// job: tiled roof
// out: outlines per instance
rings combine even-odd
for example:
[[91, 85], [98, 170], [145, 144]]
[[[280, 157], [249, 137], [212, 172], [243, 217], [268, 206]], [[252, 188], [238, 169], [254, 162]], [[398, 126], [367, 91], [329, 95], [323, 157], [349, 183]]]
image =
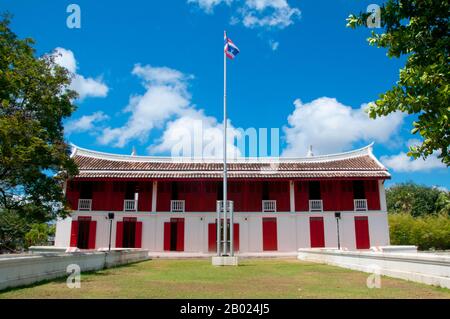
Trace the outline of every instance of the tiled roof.
[[[391, 178], [386, 169], [372, 154], [372, 146], [370, 145], [364, 148], [350, 152], [332, 155], [301, 158], [281, 158], [276, 160], [272, 158], [260, 159], [230, 159], [227, 166], [229, 178], [265, 178], [269, 179], [278, 178], [290, 178], [294, 179], [309, 178]], [[78, 178], [172, 178], [189, 179], [193, 178], [218, 179], [222, 177], [223, 164], [217, 159], [190, 159], [155, 157], [129, 156], [101, 153], [75, 147], [72, 156], [79, 168]]]

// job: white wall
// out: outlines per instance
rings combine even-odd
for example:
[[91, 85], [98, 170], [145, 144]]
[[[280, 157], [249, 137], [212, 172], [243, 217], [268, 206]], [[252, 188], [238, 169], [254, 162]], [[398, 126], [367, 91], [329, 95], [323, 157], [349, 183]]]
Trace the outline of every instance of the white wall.
[[[310, 248], [309, 217], [324, 217], [325, 241], [326, 247], [337, 247], [337, 227], [334, 212], [297, 212], [273, 213], [269, 214], [260, 212], [248, 213], [239, 212], [235, 214], [235, 223], [240, 223], [240, 252], [262, 252], [263, 246], [262, 217], [277, 217], [278, 250], [282, 252], [294, 252], [299, 248]], [[112, 247], [115, 247], [116, 223], [124, 217], [135, 217], [143, 223], [143, 229], [142, 248], [157, 252], [163, 251], [164, 233], [164, 222], [169, 222], [171, 218], [185, 218], [185, 252], [208, 252], [208, 224], [215, 221], [216, 213], [128, 213], [116, 212], [112, 230]], [[354, 216], [368, 216], [369, 224], [369, 233], [371, 246], [380, 246], [389, 245], [389, 232], [386, 212], [378, 211], [369, 211], [365, 212], [341, 212], [340, 229], [340, 240], [342, 249], [356, 250]], [[96, 248], [108, 248], [109, 236], [109, 221], [106, 217], [108, 212], [74, 212], [72, 216], [75, 220], [79, 216], [92, 216], [92, 220], [97, 220], [96, 243]], [[58, 220], [55, 242], [55, 246], [68, 247], [70, 242], [71, 218], [63, 220]]]
[[427, 284], [450, 288], [450, 257], [425, 253], [397, 253], [393, 252], [385, 253], [381, 252], [359, 251], [343, 251], [328, 249], [299, 249], [298, 254], [298, 259], [303, 260], [329, 264], [351, 269], [382, 275], [414, 281]]
[[40, 281], [59, 277], [68, 276], [67, 269], [68, 265], [74, 264], [80, 267], [81, 272], [97, 270], [137, 261], [149, 259], [147, 250], [124, 250], [122, 251], [100, 252], [80, 252], [68, 254], [58, 254], [41, 255], [17, 256], [11, 255], [0, 258], [0, 290], [10, 287], [14, 287], [31, 284]]

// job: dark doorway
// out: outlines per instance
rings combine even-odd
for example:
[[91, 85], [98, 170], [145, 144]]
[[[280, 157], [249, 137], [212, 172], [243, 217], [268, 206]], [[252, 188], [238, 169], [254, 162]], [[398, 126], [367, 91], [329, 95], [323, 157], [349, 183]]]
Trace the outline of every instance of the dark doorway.
[[125, 195], [125, 199], [128, 200], [134, 200], [135, 198], [135, 194], [137, 191], [137, 184], [134, 182], [127, 182], [126, 184]]
[[174, 200], [178, 200], [178, 195], [179, 191], [178, 190], [178, 186], [179, 186], [177, 182], [172, 182], [172, 188], [171, 190], [172, 194], [171, 199]]
[[135, 248], [136, 228], [136, 219], [128, 219], [128, 221], [125, 217], [123, 220], [123, 242], [122, 247], [127, 248]]
[[90, 220], [80, 220], [79, 218], [78, 223], [78, 232], [77, 243], [77, 247], [81, 249], [88, 249], [89, 247], [89, 236], [90, 224]]
[[365, 199], [365, 193], [364, 182], [362, 181], [353, 181], [353, 187], [354, 199]]
[[171, 251], [184, 251], [184, 218], [171, 218], [169, 222], [164, 222], [164, 250]]
[[223, 199], [223, 182], [217, 182], [217, 200], [222, 201]]
[[309, 184], [309, 199], [312, 200], [320, 200], [321, 198], [321, 193], [320, 182], [318, 181], [310, 181]]
[[92, 182], [82, 181], [84, 182], [80, 182], [80, 199], [92, 199], [92, 197], [93, 187]]
[[177, 243], [177, 223], [175, 222], [171, 222], [170, 225], [171, 226], [170, 233], [171, 234], [170, 239], [170, 250], [172, 251], [176, 251]]
[[262, 184], [262, 200], [269, 200], [269, 183], [265, 181]]

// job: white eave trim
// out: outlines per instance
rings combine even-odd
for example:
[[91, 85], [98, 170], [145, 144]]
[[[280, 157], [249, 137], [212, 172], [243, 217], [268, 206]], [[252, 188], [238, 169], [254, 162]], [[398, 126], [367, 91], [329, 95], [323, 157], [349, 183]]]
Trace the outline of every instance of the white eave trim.
[[[308, 157], [300, 157], [296, 158], [292, 157], [265, 157], [257, 158], [253, 157], [243, 158], [229, 158], [227, 163], [246, 163], [250, 164], [255, 163], [266, 163], [270, 164], [283, 163], [297, 163], [326, 162], [353, 158], [368, 155], [372, 157], [382, 168], [386, 168], [372, 155], [372, 149], [373, 143], [369, 144], [369, 145], [359, 149], [341, 153]], [[118, 154], [114, 154], [96, 151], [81, 148], [71, 143], [73, 149], [71, 157], [77, 155], [100, 159], [115, 161], [137, 162], [186, 163], [222, 163], [223, 159], [219, 158], [201, 158], [179, 157], [149, 156], [135, 156]]]

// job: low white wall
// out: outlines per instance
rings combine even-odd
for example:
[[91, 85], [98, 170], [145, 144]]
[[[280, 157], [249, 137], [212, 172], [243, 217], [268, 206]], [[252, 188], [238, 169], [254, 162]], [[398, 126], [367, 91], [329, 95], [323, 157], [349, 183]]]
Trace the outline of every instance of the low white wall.
[[421, 253], [394, 253], [359, 251], [341, 251], [334, 249], [298, 249], [298, 259], [303, 260], [329, 264], [360, 271], [374, 273], [388, 276], [446, 288], [450, 288], [450, 256], [446, 256]]
[[96, 270], [149, 259], [147, 250], [123, 250], [122, 251], [100, 252], [81, 252], [73, 253], [36, 255], [6, 256], [0, 258], [0, 290], [10, 287], [16, 287], [30, 284], [44, 280], [57, 278], [70, 275], [66, 271], [68, 265], [75, 264], [79, 266], [82, 272]]

